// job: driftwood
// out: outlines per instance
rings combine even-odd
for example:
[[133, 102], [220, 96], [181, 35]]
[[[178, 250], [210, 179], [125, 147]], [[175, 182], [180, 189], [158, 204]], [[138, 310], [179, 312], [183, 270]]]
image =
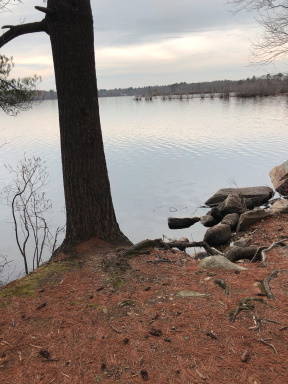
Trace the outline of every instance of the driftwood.
[[277, 277], [278, 273], [278, 270], [273, 270], [270, 275], [263, 280], [263, 286], [266, 292], [267, 297], [272, 300], [276, 299], [275, 298], [275, 297], [271, 291], [269, 284], [270, 280]]
[[124, 251], [121, 255], [121, 257], [125, 257], [131, 254], [139, 252], [141, 249], [150, 248], [161, 248], [167, 250], [174, 250], [171, 248], [177, 248], [181, 250], [192, 247], [203, 247], [205, 250], [209, 255], [213, 255], [217, 254], [217, 251], [210, 247], [205, 241], [195, 242], [178, 242], [180, 241], [165, 242], [161, 239], [149, 240], [151, 239], [146, 239], [132, 246]]

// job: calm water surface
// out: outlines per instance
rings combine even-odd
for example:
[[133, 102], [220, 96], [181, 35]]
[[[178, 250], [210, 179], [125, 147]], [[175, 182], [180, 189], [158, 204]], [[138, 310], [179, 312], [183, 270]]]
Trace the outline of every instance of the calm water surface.
[[[175, 231], [169, 230], [167, 224], [167, 216], [177, 216], [202, 215], [205, 210], [199, 208], [208, 197], [220, 188], [237, 186], [241, 187], [263, 185], [271, 185], [268, 173], [275, 166], [287, 160], [288, 136], [287, 132], [288, 114], [288, 100], [285, 96], [258, 100], [240, 100], [233, 98], [227, 101], [216, 99], [171, 100], [135, 101], [131, 97], [113, 98], [103, 98], [99, 99], [103, 134], [114, 205], [119, 224], [124, 233], [134, 242], [147, 238], [157, 238], [163, 235], [172, 238], [185, 236], [194, 241], [202, 240], [205, 229], [199, 223], [187, 229]], [[27, 157], [40, 156], [45, 161], [49, 172], [49, 183], [45, 189], [47, 196], [53, 200], [53, 213], [49, 215], [52, 229], [65, 223], [64, 203], [61, 168], [57, 101], [47, 101], [16, 117], [8, 117], [4, 113], [0, 114], [1, 139], [10, 143], [0, 149], [0, 188], [8, 184], [10, 177], [3, 164], [9, 164], [15, 167], [25, 153]], [[10, 210], [2, 204], [0, 222], [0, 253], [9, 256], [14, 262], [17, 272], [23, 269], [22, 260], [16, 248]]]

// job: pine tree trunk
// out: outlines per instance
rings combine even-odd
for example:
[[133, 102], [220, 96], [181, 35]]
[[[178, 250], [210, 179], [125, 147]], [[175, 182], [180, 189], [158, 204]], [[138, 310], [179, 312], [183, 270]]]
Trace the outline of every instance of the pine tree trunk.
[[96, 79], [94, 49], [93, 23], [90, 0], [48, 0], [48, 7], [54, 7], [57, 11], [54, 17], [46, 17], [52, 48], [58, 97], [61, 144], [63, 175], [67, 217], [67, 226], [64, 244], [72, 245], [96, 237], [107, 241], [113, 244], [131, 244], [120, 230], [114, 211], [103, 145], [99, 113], [97, 85]]

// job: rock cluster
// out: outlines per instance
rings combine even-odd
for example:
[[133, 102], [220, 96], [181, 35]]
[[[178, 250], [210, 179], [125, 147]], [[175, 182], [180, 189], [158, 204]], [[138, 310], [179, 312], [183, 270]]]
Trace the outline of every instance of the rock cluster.
[[[228, 244], [233, 233], [238, 233], [243, 231], [251, 224], [257, 221], [263, 220], [271, 215], [275, 215], [284, 212], [288, 212], [288, 200], [278, 199], [270, 200], [274, 195], [274, 190], [267, 186], [261, 186], [257, 187], [237, 188], [228, 188], [219, 190], [205, 202], [205, 205], [211, 208], [203, 217], [179, 218], [169, 218], [168, 223], [170, 229], [186, 228], [200, 221], [202, 225], [208, 228], [203, 239], [210, 247], [217, 247]], [[265, 247], [255, 247], [249, 246], [249, 240], [235, 241], [233, 246], [229, 246], [223, 254], [211, 256], [204, 252], [199, 253], [195, 258], [201, 260], [199, 266], [206, 268], [230, 268], [235, 269], [237, 266], [233, 263], [239, 260], [244, 259], [255, 260], [260, 254]], [[288, 161], [283, 164], [272, 169], [270, 176], [276, 191], [281, 195], [288, 196]]]
[[[205, 204], [213, 207], [206, 215], [201, 218], [201, 223], [205, 226], [211, 227], [205, 232], [204, 240], [211, 246], [218, 246], [223, 245], [228, 242], [232, 233], [244, 230], [247, 226], [256, 221], [263, 219], [272, 213], [260, 208], [254, 208], [267, 203], [275, 193], [270, 187], [264, 186], [258, 187], [221, 189], [208, 199]], [[217, 213], [217, 219], [215, 214], [215, 213]]]

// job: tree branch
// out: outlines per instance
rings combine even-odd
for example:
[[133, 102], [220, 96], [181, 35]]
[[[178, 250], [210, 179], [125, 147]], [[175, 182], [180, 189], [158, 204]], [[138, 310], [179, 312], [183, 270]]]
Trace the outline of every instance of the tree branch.
[[35, 6], [35, 9], [48, 15], [49, 16], [51, 16], [55, 14], [55, 10], [51, 8], [48, 8], [39, 6]]
[[12, 26], [11, 25], [3, 26], [2, 29], [10, 28], [9, 29], [9, 30], [3, 34], [0, 38], [0, 48], [2, 47], [10, 41], [19, 36], [26, 34], [38, 32], [45, 32], [48, 34], [47, 26], [46, 21], [44, 18], [42, 21], [38, 22], [23, 24]]

